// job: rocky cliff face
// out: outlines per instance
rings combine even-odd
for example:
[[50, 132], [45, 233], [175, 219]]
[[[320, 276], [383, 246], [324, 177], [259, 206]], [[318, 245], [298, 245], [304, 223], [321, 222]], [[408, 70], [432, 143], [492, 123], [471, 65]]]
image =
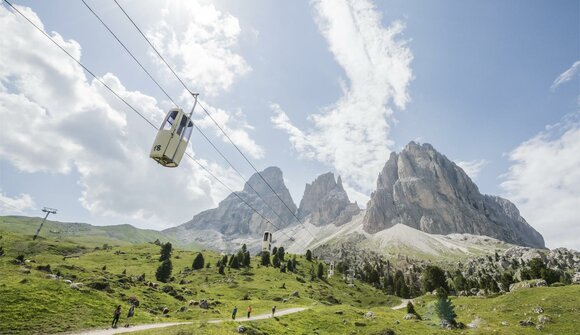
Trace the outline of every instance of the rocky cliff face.
[[[169, 233], [177, 233], [181, 231], [184, 235], [188, 235], [187, 231], [208, 229], [217, 231], [227, 236], [234, 236], [245, 235], [260, 236], [266, 230], [278, 230], [268, 225], [266, 221], [246, 205], [235, 194], [231, 194], [220, 202], [217, 208], [206, 210], [194, 216], [192, 220], [177, 227], [169, 229]], [[235, 192], [253, 207], [261, 213], [278, 227], [283, 228], [296, 223], [295, 218], [261, 178], [258, 174], [254, 174], [248, 181], [241, 192]], [[264, 178], [291, 209], [294, 214], [296, 206], [283, 180], [282, 171], [276, 167], [269, 167], [260, 173]], [[258, 197], [248, 184], [252, 186], [262, 197], [264, 201]], [[263, 202], [266, 201], [275, 212], [279, 214], [280, 218]]]
[[375, 233], [400, 223], [407, 225], [425, 232], [437, 234], [466, 233], [488, 236], [519, 245], [544, 248], [544, 238], [521, 217], [515, 205], [505, 199], [481, 194], [476, 186], [462, 169], [438, 152], [429, 144], [421, 145], [411, 142], [398, 154], [392, 153], [377, 180], [377, 189], [371, 196], [363, 223], [366, 232]]
[[336, 182], [333, 174], [330, 172], [317, 177], [311, 184], [306, 184], [305, 191], [298, 210], [298, 218], [303, 219], [309, 216], [312, 224], [319, 226], [333, 223], [336, 225], [340, 225], [350, 221], [353, 216], [361, 211], [356, 203], [351, 203], [343, 187], [340, 175]]

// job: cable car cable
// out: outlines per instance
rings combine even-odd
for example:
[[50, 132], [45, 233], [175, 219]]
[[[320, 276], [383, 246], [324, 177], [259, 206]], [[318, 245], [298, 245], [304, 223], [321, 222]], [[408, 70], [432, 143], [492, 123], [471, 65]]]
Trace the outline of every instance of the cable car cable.
[[[81, 0], [85, 6], [100, 22], [109, 32], [123, 48], [141, 68], [158, 87], [173, 104], [179, 108], [179, 106], [171, 97], [167, 92], [151, 74], [133, 54], [120, 39], [91, 7], [87, 3], [85, 0]], [[281, 222], [285, 221], [277, 211], [272, 208], [272, 207], [252, 185], [248, 183], [248, 181], [230, 161], [225, 156], [199, 127], [192, 121], [193, 125], [216, 151], [258, 196], [275, 215], [279, 218]], [[121, 8], [127, 17], [128, 15], [121, 7]], [[193, 108], [189, 115], [191, 117], [193, 110]], [[193, 96], [195, 94], [188, 90]], [[129, 18], [134, 25], [136, 26], [134, 22]]]
[[[4, 0], [8, 5], [46, 37], [54, 44], [88, 73], [102, 84], [119, 99], [125, 103], [130, 109], [136, 113], [150, 125], [155, 129], [158, 130], [156, 126], [142, 114], [111, 88], [79, 61], [75, 59], [72, 55], [45, 32], [41, 29], [25, 15], [19, 10], [8, 0]], [[247, 206], [267, 222], [277, 229], [283, 234], [292, 239], [292, 237], [287, 234], [274, 224], [261, 213], [230, 188], [214, 174], [212, 173], [196, 159], [188, 153], [186, 151], [186, 155], [202, 168], [205, 171], [227, 189], [242, 201]]]
[[142, 114], [138, 111], [131, 105], [122, 97], [118, 94], [108, 85], [85, 66], [77, 60], [65, 49], [59, 44], [43, 30], [41, 29], [18, 9], [14, 7], [10, 1], [4, 0], [10, 7], [18, 13], [32, 25], [40, 32], [45, 36], [60, 49], [65, 53], [75, 62], [105, 87], [118, 98], [126, 105], [135, 112], [148, 123], [156, 129], [159, 129]]
[[133, 59], [149, 77], [158, 87], [165, 95], [174, 105], [178, 106], [176, 102], [172, 99], [159, 83], [141, 63], [117, 36], [101, 18], [87, 3], [85, 0], [81, 0], [85, 6], [101, 23], [113, 36], [117, 41]]
[[[263, 176], [250, 161], [247, 157], [239, 148], [219, 124], [211, 115], [203, 105], [199, 103], [200, 106], [218, 128], [242, 156], [246, 161], [266, 184], [269, 188], [284, 205], [292, 215], [306, 230], [315, 240], [319, 241], [308, 229], [305, 225], [290, 208], [286, 203], [266, 180]], [[191, 93], [192, 92], [178, 75], [148, 38], [124, 9], [117, 0], [113, 0], [140, 34], [147, 42], [155, 52], [170, 70], [184, 88], [186, 90]]]

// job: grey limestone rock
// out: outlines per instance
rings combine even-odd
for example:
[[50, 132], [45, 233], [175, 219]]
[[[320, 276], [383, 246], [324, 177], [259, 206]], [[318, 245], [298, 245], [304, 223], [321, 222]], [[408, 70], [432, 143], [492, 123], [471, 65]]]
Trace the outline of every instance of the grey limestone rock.
[[[284, 183], [282, 171], [277, 167], [269, 167], [260, 173], [276, 193], [274, 193], [258, 174], [254, 174], [245, 185], [242, 191], [232, 193], [219, 203], [218, 207], [204, 211], [194, 216], [192, 220], [176, 227], [164, 231], [177, 236], [189, 236], [189, 231], [201, 229], [212, 229], [228, 236], [250, 235], [259, 236], [266, 230], [272, 229], [268, 222], [246, 205], [240, 198], [248, 203], [281, 229], [297, 223], [293, 215], [296, 211], [296, 206], [289, 192]], [[263, 200], [253, 191], [255, 190], [262, 196]], [[281, 202], [278, 196], [285, 202]], [[290, 211], [284, 204], [288, 206]]]
[[523, 219], [515, 205], [503, 198], [481, 194], [478, 188], [461, 168], [437, 151], [429, 144], [418, 144], [411, 142], [399, 153], [392, 153], [378, 177], [376, 191], [371, 195], [363, 223], [366, 232], [375, 233], [400, 223], [428, 233], [437, 234], [465, 233], [488, 236], [517, 245], [544, 248], [544, 238]]
[[334, 174], [330, 172], [319, 176], [310, 184], [306, 184], [305, 191], [298, 210], [298, 217], [303, 219], [309, 216], [312, 224], [320, 226], [332, 223], [340, 225], [350, 221], [352, 217], [360, 212], [358, 205], [350, 202], [348, 196], [343, 187], [340, 175], [335, 182]]

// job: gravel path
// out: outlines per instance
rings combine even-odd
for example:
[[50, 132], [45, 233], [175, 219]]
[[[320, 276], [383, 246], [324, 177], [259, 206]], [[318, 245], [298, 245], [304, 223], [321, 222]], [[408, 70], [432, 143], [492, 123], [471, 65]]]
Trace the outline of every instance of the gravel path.
[[401, 299], [401, 304], [397, 306], [391, 308], [394, 310], [402, 309], [406, 307], [409, 301], [412, 301], [412, 299]]
[[[161, 323], [132, 326], [129, 328], [118, 328], [114, 329], [110, 328], [106, 329], [86, 330], [81, 332], [73, 333], [65, 333], [68, 335], [112, 335], [116, 334], [127, 333], [144, 330], [168, 327], [178, 325], [194, 324], [191, 322], [174, 322], [172, 323]], [[271, 313], [262, 314], [253, 316], [249, 319], [239, 314], [235, 322], [243, 322], [250, 321], [267, 319], [272, 317]], [[275, 313], [276, 317], [304, 311], [309, 308], [301, 307], [294, 308], [290, 308], [280, 310]], [[232, 320], [228, 318], [229, 319], [219, 319], [209, 320], [208, 323], [218, 323], [230, 321]]]

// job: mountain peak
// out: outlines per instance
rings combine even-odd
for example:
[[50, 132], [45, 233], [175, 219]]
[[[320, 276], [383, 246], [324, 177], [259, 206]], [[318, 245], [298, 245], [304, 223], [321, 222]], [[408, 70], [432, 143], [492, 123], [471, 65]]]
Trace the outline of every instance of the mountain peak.
[[310, 222], [315, 225], [325, 225], [330, 223], [341, 224], [348, 222], [354, 214], [357, 214], [360, 210], [356, 204], [351, 203], [342, 185], [342, 181], [340, 175], [336, 181], [332, 172], [328, 172], [319, 176], [310, 184], [306, 184], [305, 191], [298, 210], [298, 216], [302, 218], [310, 217]]
[[482, 195], [477, 187], [464, 171], [442, 154], [436, 151], [431, 144], [425, 143], [421, 145], [412, 141], [399, 153], [391, 153], [390, 157], [377, 179], [377, 189], [371, 196], [364, 219], [364, 227], [367, 232], [375, 233], [401, 223], [426, 232], [435, 234], [468, 233], [478, 235], [485, 235], [519, 245], [538, 247], [544, 247], [543, 237], [523, 219], [513, 204], [504, 199]]

